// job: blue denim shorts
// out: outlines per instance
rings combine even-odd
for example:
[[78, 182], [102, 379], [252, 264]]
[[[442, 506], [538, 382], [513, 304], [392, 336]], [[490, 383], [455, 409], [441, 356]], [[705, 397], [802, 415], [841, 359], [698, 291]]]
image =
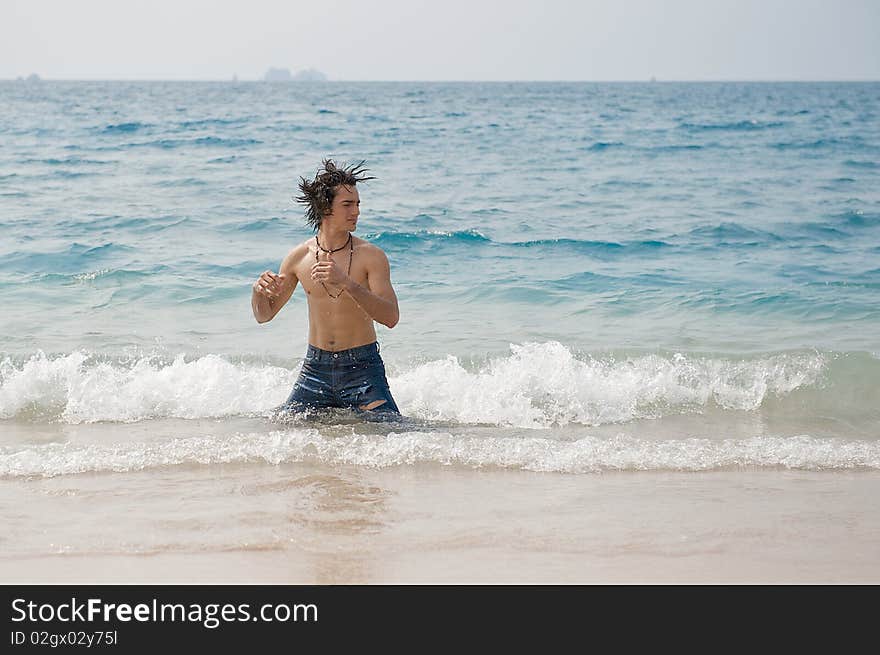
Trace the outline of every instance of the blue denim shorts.
[[399, 415], [399, 410], [390, 392], [383, 362], [379, 354], [378, 342], [342, 351], [327, 351], [309, 345], [301, 371], [290, 395], [281, 408], [288, 411], [295, 411], [310, 408], [347, 408], [356, 409], [379, 400], [386, 401], [373, 409], [372, 412], [391, 412]]

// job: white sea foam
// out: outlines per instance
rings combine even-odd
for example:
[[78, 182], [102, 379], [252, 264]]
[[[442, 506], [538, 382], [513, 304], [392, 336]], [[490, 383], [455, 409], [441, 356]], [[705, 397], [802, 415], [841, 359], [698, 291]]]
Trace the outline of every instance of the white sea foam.
[[353, 434], [328, 438], [311, 428], [263, 432], [178, 438], [159, 443], [119, 443], [111, 445], [60, 444], [56, 443], [0, 448], [0, 476], [13, 477], [65, 475], [88, 472], [127, 472], [166, 466], [189, 464], [318, 462], [334, 465], [345, 464], [380, 468], [428, 463], [472, 468], [489, 467], [574, 474], [613, 471], [675, 470], [686, 471], [753, 468], [782, 468], [811, 470], [880, 469], [880, 442], [849, 441], [802, 436], [717, 440], [701, 438], [658, 441], [641, 440], [625, 436], [608, 439], [586, 437], [573, 442], [537, 437], [503, 437], [416, 431], [375, 435]]
[[479, 371], [467, 371], [454, 355], [421, 365], [394, 378], [392, 387], [399, 405], [416, 417], [534, 428], [573, 423], [595, 425], [697, 411], [712, 403], [724, 409], [755, 410], [770, 395], [785, 395], [798, 388], [815, 384], [825, 366], [825, 357], [819, 353], [774, 355], [755, 359], [733, 359], [687, 356], [679, 353], [669, 357], [650, 355], [623, 359], [587, 357], [580, 359], [559, 342], [511, 345], [512, 355], [493, 360]]
[[68, 355], [51, 358], [40, 352], [18, 367], [7, 358], [0, 365], [0, 417], [7, 418], [18, 416], [53, 419], [69, 423], [108, 421], [128, 422], [159, 417], [193, 418], [218, 417], [264, 411], [284, 396], [292, 383], [292, 371], [274, 366], [233, 363], [217, 355], [208, 355], [189, 361], [179, 354], [171, 363], [161, 363], [152, 358], [144, 357], [125, 362], [92, 361], [86, 353], [78, 351]]
[[[664, 356], [656, 354], [623, 358], [586, 356], [579, 358], [559, 342], [511, 345], [511, 354], [468, 369], [454, 356], [415, 365], [388, 379], [402, 413], [417, 418], [514, 427], [541, 428], [571, 424], [597, 425], [701, 411], [711, 404], [724, 409], [755, 410], [770, 396], [783, 396], [797, 389], [815, 384], [826, 365], [822, 353], [781, 354], [751, 359], [716, 358], [679, 354]], [[18, 364], [7, 358], [0, 363], [0, 417], [80, 423], [103, 421], [129, 422], [153, 418], [211, 418], [265, 412], [282, 403], [296, 378], [297, 370], [264, 364], [235, 363], [215, 354], [189, 360], [180, 354], [171, 362], [145, 357], [113, 361], [78, 352], [50, 358], [41, 352]]]
[[99, 269], [99, 270], [83, 273], [77, 274], [73, 276], [73, 279], [80, 282], [92, 281], [98, 277], [110, 272], [110, 269]]

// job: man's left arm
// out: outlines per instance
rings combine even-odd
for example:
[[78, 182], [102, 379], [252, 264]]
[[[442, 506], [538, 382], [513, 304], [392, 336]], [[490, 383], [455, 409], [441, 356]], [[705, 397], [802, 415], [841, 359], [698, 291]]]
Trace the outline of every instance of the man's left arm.
[[390, 267], [386, 254], [381, 250], [377, 249], [368, 260], [367, 273], [367, 282], [369, 289], [358, 284], [349, 277], [344, 288], [360, 307], [376, 321], [390, 328], [394, 327], [399, 321], [399, 312], [398, 301], [390, 280]]

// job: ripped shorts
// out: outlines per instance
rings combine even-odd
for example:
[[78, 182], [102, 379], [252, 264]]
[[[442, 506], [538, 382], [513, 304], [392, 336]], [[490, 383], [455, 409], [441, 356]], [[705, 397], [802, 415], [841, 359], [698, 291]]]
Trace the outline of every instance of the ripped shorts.
[[380, 400], [385, 401], [374, 408], [372, 412], [391, 412], [399, 414], [399, 410], [390, 392], [383, 362], [379, 354], [378, 341], [373, 343], [342, 351], [325, 351], [309, 344], [300, 374], [289, 397], [282, 407], [286, 410], [339, 407], [357, 409]]

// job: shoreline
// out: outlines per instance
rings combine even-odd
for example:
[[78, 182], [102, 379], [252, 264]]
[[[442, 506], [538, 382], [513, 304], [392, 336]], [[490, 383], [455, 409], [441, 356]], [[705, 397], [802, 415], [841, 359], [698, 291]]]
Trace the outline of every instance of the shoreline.
[[[152, 531], [156, 542], [142, 554], [113, 552], [17, 553], [0, 557], [0, 578], [6, 583], [49, 584], [652, 584], [866, 584], [880, 582], [880, 472], [728, 471], [702, 473], [638, 472], [571, 475], [416, 466], [376, 469], [291, 464], [205, 467], [194, 476], [178, 470], [170, 495], [188, 494], [179, 481], [191, 476], [199, 506], [174, 520], [155, 512], [176, 510], [164, 497], [126, 517], [126, 492], [108, 509], [95, 508], [111, 525], [98, 529], [74, 521], [50, 537], [57, 544], [83, 530], [93, 551], [98, 542], [112, 543], [118, 531], [143, 536]], [[107, 492], [122, 478], [141, 491], [154, 473], [69, 476], [61, 486], [99, 487]], [[206, 543], [204, 536], [221, 529], [222, 514], [242, 526], [215, 544]], [[234, 493], [203, 504], [200, 498], [232, 485]], [[273, 535], [267, 540], [256, 539], [252, 522]], [[77, 504], [76, 493], [54, 499]], [[249, 547], [233, 540], [251, 540]]]

